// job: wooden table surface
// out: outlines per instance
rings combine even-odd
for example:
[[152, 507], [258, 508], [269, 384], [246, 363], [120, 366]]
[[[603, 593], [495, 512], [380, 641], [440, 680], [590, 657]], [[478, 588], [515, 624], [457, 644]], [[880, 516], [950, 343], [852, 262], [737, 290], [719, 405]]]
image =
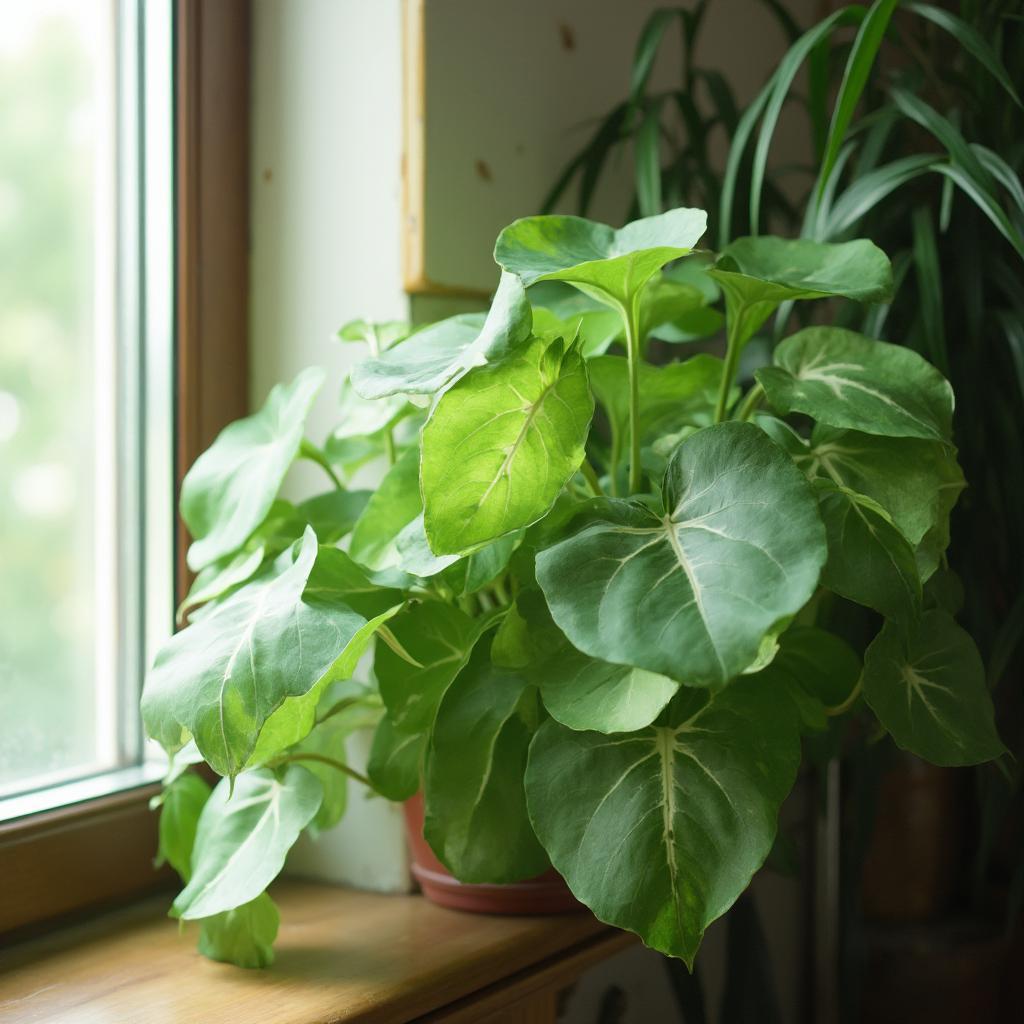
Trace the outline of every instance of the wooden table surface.
[[177, 923], [165, 918], [167, 899], [151, 902], [0, 952], [0, 1022], [73, 1024], [216, 1024], [222, 1020], [250, 1024], [305, 1024], [344, 1021], [398, 1024], [480, 996], [499, 1003], [501, 986], [529, 987], [533, 977], [559, 980], [558, 963], [573, 963], [575, 972], [625, 946], [630, 938], [598, 923], [588, 912], [544, 917], [500, 917], [460, 913], [436, 907], [419, 896], [370, 894], [316, 884], [287, 881], [272, 891], [282, 913], [274, 966], [264, 971], [244, 970], [206, 960], [195, 951], [197, 927], [191, 925], [180, 935]]

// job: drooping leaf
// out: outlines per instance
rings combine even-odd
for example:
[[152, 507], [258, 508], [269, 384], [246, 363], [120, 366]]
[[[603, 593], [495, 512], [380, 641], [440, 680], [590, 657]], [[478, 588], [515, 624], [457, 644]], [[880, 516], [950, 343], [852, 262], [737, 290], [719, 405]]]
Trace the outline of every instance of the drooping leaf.
[[331, 675], [354, 647], [365, 646], [367, 620], [346, 605], [307, 602], [302, 595], [317, 555], [316, 537], [308, 527], [294, 562], [277, 575], [244, 588], [210, 613], [172, 637], [161, 649], [146, 680], [141, 706], [147, 732], [170, 752], [179, 749], [191, 735], [208, 763], [221, 775], [235, 776], [252, 756], [262, 729], [288, 698], [303, 697]]
[[297, 455], [302, 438], [306, 416], [324, 380], [323, 370], [310, 368], [298, 375], [290, 385], [276, 385], [259, 412], [231, 424], [222, 431], [211, 447], [198, 458], [182, 482], [181, 514], [194, 540], [188, 552], [188, 564], [195, 572], [237, 550], [263, 521], [270, 509], [286, 473]]
[[538, 339], [499, 362], [481, 367], [459, 380], [441, 396], [422, 433], [421, 481], [426, 533], [433, 551], [440, 554], [465, 552], [537, 521], [550, 509], [560, 490], [581, 464], [593, 406], [583, 359], [575, 347], [565, 348], [560, 340], [550, 343]]
[[265, 968], [274, 960], [273, 944], [278, 932], [280, 916], [276, 906], [266, 893], [262, 893], [247, 904], [202, 920], [198, 946], [199, 952], [210, 959], [252, 969]]
[[680, 444], [667, 469], [664, 499], [667, 515], [658, 516], [640, 503], [610, 500], [599, 506], [598, 517], [579, 532], [537, 555], [537, 577], [556, 623], [579, 650], [606, 661], [644, 668], [691, 685], [721, 686], [756, 660], [763, 637], [779, 622], [796, 613], [813, 593], [826, 555], [825, 534], [809, 484], [790, 459], [754, 425], [732, 421], [699, 430]]
[[492, 665], [486, 643], [481, 643], [444, 694], [437, 712], [426, 765], [424, 836], [440, 860], [463, 882], [510, 882], [535, 876], [547, 868], [548, 860], [535, 835], [527, 814], [523, 778], [529, 744], [537, 725], [537, 696], [521, 674]]
[[381, 355], [356, 366], [352, 374], [353, 385], [358, 393], [368, 400], [399, 394], [433, 394], [470, 369], [500, 358], [526, 339], [530, 335], [531, 316], [523, 285], [514, 274], [503, 273], [490, 310], [485, 319], [481, 314], [460, 314], [423, 329]]
[[716, 694], [684, 688], [653, 727], [616, 737], [594, 732], [575, 732], [551, 720], [542, 725], [531, 746], [526, 782], [531, 821], [552, 862], [578, 898], [603, 921], [637, 933], [648, 946], [691, 963], [707, 926], [730, 907], [772, 848], [779, 806], [793, 783], [799, 761], [798, 731], [792, 706], [750, 677]]
[[562, 280], [581, 286], [591, 295], [613, 305], [627, 307], [662, 266], [685, 255], [694, 247], [706, 230], [705, 211], [681, 208], [633, 222], [617, 230], [597, 222], [570, 216], [543, 216], [523, 218], [506, 227], [499, 235], [495, 247], [495, 260], [504, 270], [517, 274], [526, 286], [545, 280]]
[[454, 606], [433, 600], [411, 604], [391, 620], [390, 627], [399, 644], [420, 666], [414, 666], [387, 647], [381, 645], [375, 655], [374, 672], [392, 724], [399, 731], [411, 733], [428, 731], [432, 725], [438, 705], [446, 689], [469, 657], [479, 633], [479, 623]]
[[369, 500], [353, 529], [349, 551], [355, 560], [372, 569], [378, 569], [399, 564], [395, 541], [402, 529], [422, 512], [422, 501], [419, 490], [419, 451], [411, 447], [402, 454], [389, 470]]
[[898, 529], [883, 508], [870, 498], [820, 479], [816, 484], [820, 499], [820, 507], [828, 538], [829, 556], [821, 577], [823, 586], [844, 597], [872, 608], [891, 619], [906, 623], [918, 614], [921, 604], [921, 583], [913, 547]]
[[172, 914], [183, 919], [206, 918], [244, 905], [257, 897], [281, 871], [287, 853], [301, 831], [315, 815], [322, 798], [322, 788], [316, 776], [300, 765], [291, 764], [278, 774], [263, 768], [245, 772], [235, 781], [233, 793], [227, 779], [221, 780], [208, 800], [200, 818], [192, 860], [192, 877], [172, 905]]
[[891, 264], [883, 252], [865, 238], [842, 243], [826, 243], [805, 239], [783, 239], [771, 236], [738, 238], [727, 247], [709, 273], [721, 287], [725, 295], [730, 337], [735, 345], [742, 347], [782, 302], [840, 296], [864, 302], [882, 301], [890, 295], [892, 286]]
[[191, 858], [200, 814], [211, 792], [210, 786], [196, 773], [185, 772], [166, 785], [159, 798], [160, 815], [158, 830], [159, 842], [156, 867], [168, 862], [186, 884], [191, 876]]
[[420, 790], [422, 761], [429, 734], [425, 731], [411, 732], [400, 732], [394, 726], [389, 715], [385, 714], [377, 725], [367, 765], [367, 773], [376, 790], [391, 801], [403, 801], [413, 796]]
[[642, 669], [599, 661], [564, 643], [560, 651], [544, 660], [528, 671], [529, 678], [538, 685], [545, 706], [553, 718], [571, 729], [582, 731], [592, 730], [604, 733], [630, 732], [651, 725], [678, 690], [679, 684], [665, 676]]
[[873, 340], [843, 328], [809, 327], [785, 339], [775, 350], [775, 365], [757, 370], [755, 376], [763, 387], [772, 407], [780, 413], [802, 412], [827, 425], [892, 437], [910, 437], [949, 442], [953, 408], [953, 389], [941, 374], [918, 354], [907, 348]]
[[905, 633], [888, 622], [866, 651], [864, 673], [864, 695], [867, 702], [899, 746], [935, 764], [948, 766], [976, 764], [999, 756], [1006, 751], [995, 729], [992, 703], [985, 682], [984, 666], [973, 640], [945, 611], [933, 610], [924, 612], [918, 624]]

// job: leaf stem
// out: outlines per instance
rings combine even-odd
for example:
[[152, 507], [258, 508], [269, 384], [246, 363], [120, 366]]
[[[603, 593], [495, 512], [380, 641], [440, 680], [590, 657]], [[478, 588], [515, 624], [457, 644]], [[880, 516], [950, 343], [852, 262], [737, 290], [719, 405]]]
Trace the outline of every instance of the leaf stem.
[[760, 383], [755, 383], [748, 392], [740, 406], [737, 409], [735, 417], [737, 420], [744, 421], [748, 420], [762, 401], [764, 395], [764, 391]]
[[638, 303], [635, 296], [630, 300], [628, 308], [624, 306], [620, 307], [624, 325], [626, 339], [628, 360], [629, 390], [630, 461], [629, 466], [629, 493], [636, 493], [640, 492], [642, 475], [640, 457], [639, 400], [639, 364], [641, 359], [638, 318]]
[[740, 352], [736, 330], [733, 324], [729, 324], [727, 350], [721, 378], [715, 414], [715, 423], [720, 423], [725, 419], [728, 405], [729, 394], [738, 368]]
[[372, 783], [366, 776], [342, 762], [324, 755], [311, 752], [295, 752], [274, 760], [269, 764], [274, 767], [289, 763], [305, 761], [311, 761], [325, 764], [347, 775], [371, 789], [375, 788]]
[[299, 456], [319, 465], [330, 478], [339, 491], [344, 491], [344, 485], [334, 471], [324, 452], [317, 446], [304, 437], [300, 444]]
[[845, 700], [839, 704], [834, 706], [826, 706], [823, 711], [827, 716], [832, 717], [842, 715], [851, 709], [859, 698], [862, 691], [863, 679], [862, 675]]
[[604, 493], [599, 481], [598, 475], [589, 460], [584, 459], [581, 465], [580, 470], [594, 495], [598, 497], [603, 497]]
[[396, 461], [396, 451], [395, 444], [391, 428], [390, 427], [385, 429], [383, 437], [385, 452], [389, 466], [395, 465]]

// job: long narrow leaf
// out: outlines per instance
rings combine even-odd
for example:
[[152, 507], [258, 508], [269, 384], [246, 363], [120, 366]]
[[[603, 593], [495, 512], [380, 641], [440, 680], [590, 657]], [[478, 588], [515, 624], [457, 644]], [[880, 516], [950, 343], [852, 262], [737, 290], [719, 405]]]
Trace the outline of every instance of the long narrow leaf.
[[1005, 188], [1010, 195], [1019, 212], [1024, 216], [1024, 190], [1020, 178], [1001, 156], [986, 147], [972, 142], [969, 146], [986, 170]]
[[944, 159], [934, 154], [918, 154], [893, 161], [855, 179], [835, 202], [827, 222], [827, 228], [820, 237], [825, 240], [838, 238], [854, 225], [890, 194], [904, 184], [934, 169]]
[[760, 216], [761, 192], [765, 174], [768, 154], [777, 122], [793, 81], [801, 65], [818, 42], [828, 36], [836, 27], [860, 23], [865, 15], [864, 8], [857, 6], [850, 6], [837, 11], [806, 32], [789, 50], [770, 80], [766, 89], [770, 90], [752, 164], [750, 192], [750, 233], [757, 235]]
[[942, 282], [940, 264], [931, 212], [926, 207], [918, 207], [912, 216], [914, 262], [918, 288], [920, 320], [927, 352], [932, 362], [948, 377], [949, 373], [948, 355], [945, 336]]
[[879, 50], [898, 0], [876, 0], [861, 23], [847, 62], [834, 109], [818, 182], [818, 196], [821, 196], [837, 158], [856, 108], [872, 70]]
[[1017, 104], [1021, 106], [1021, 101], [1008, 72], [998, 54], [975, 28], [952, 13], [929, 4], [908, 3], [906, 9], [932, 22], [953, 36], [964, 49], [977, 59], [979, 64], [992, 74]]
[[652, 13], [641, 31], [634, 54], [630, 84], [629, 103], [632, 111], [638, 109], [641, 105], [659, 48], [665, 33], [672, 20], [685, 14], [682, 8], [659, 8]]
[[647, 108], [634, 142], [636, 189], [637, 199], [641, 216], [646, 217], [653, 216], [662, 212], [662, 183], [660, 157], [660, 117], [661, 105], [660, 101], [654, 101]]
[[962, 168], [955, 164], [940, 162], [933, 165], [933, 170], [949, 177], [971, 198], [978, 207], [1009, 242], [1024, 260], [1024, 239], [1011, 222], [1003, 209], [990, 193], [980, 186], [976, 180]]

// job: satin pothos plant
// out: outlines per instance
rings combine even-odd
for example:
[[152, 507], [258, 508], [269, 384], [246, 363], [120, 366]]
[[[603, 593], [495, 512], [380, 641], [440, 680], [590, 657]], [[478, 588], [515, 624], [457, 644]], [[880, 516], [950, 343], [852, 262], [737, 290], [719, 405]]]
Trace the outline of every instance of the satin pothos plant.
[[[707, 925], [728, 910], [766, 859], [801, 760], [801, 738], [844, 716], [873, 716], [898, 745], [942, 766], [974, 763], [1002, 755], [979, 653], [950, 613], [944, 560], [950, 511], [964, 485], [952, 439], [953, 393], [941, 374], [913, 351], [822, 323], [836, 302], [885, 303], [891, 292], [890, 261], [873, 243], [741, 238], [717, 254], [697, 249], [707, 226], [702, 210], [678, 209], [615, 229], [579, 217], [527, 217], [502, 230], [494, 251], [501, 279], [488, 314], [457, 316], [414, 332], [402, 324], [352, 323], [339, 333], [364, 353], [340, 388], [339, 427], [321, 447], [305, 437], [304, 421], [324, 376], [313, 369], [274, 389], [261, 411], [228, 427], [185, 478], [180, 509], [194, 539], [188, 562], [199, 575], [183, 613], [190, 621], [158, 654], [141, 705], [147, 730], [176, 760], [162, 799], [161, 852], [186, 881], [171, 913], [202, 922], [200, 946], [208, 955], [253, 966], [268, 962], [278, 915], [265, 891], [300, 832], [336, 823], [351, 779], [395, 801], [425, 794], [425, 836], [442, 862], [464, 882], [514, 882], [554, 867], [596, 916], [691, 964]], [[743, 394], [738, 371], [746, 344], [784, 303], [822, 301], [814, 324], [783, 339]], [[325, 492], [297, 505], [278, 495], [289, 466], [302, 457], [320, 464], [331, 481]], [[834, 621], [855, 604], [869, 609], [878, 635], [861, 651], [818, 623], [825, 601]], [[370, 722], [376, 729], [366, 777], [345, 763], [344, 736]], [[351, 488], [352, 473], [373, 458], [388, 466], [373, 492]], [[724, 360], [686, 348], [724, 324]], [[182, 765], [201, 758], [223, 778], [214, 790]], [[373, 653], [368, 679], [355, 671]]]

